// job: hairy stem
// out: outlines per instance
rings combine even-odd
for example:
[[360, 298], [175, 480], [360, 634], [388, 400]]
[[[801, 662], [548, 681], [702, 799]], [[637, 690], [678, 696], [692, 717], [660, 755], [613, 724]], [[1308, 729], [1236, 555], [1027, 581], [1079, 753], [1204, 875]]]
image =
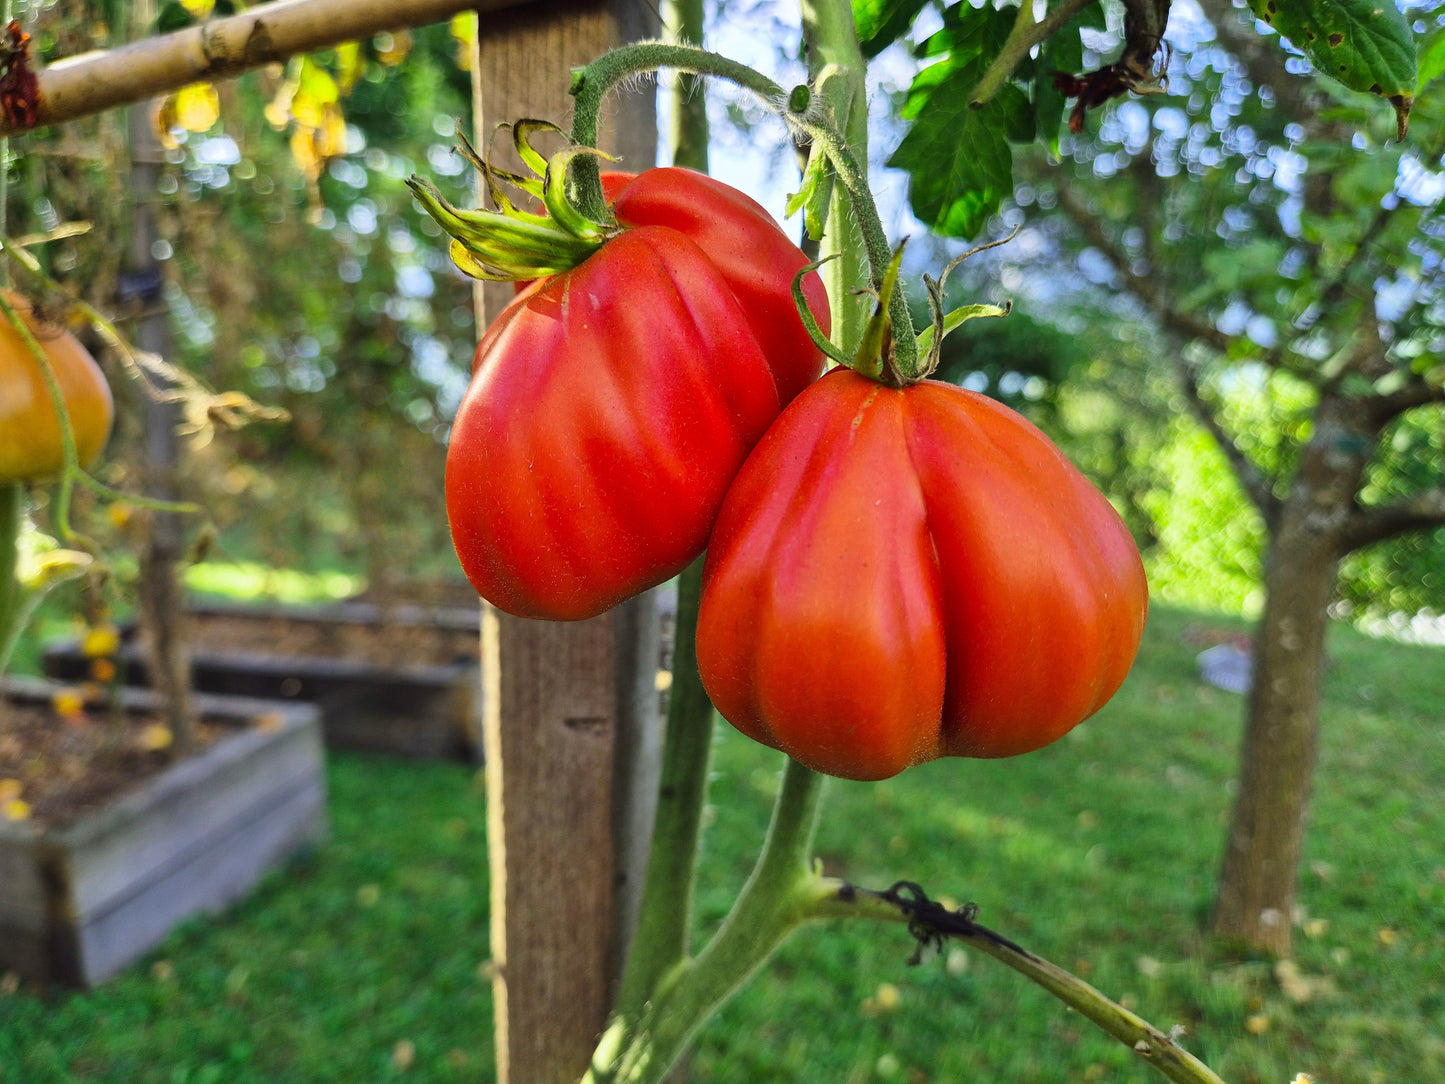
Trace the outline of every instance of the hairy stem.
[[[830, 122], [814, 118], [805, 101], [801, 110], [790, 109], [789, 96], [780, 85], [743, 64], [698, 48], [657, 42], [644, 42], [615, 49], [574, 74], [572, 90], [576, 102], [572, 138], [580, 144], [595, 146], [600, 105], [609, 90], [630, 78], [666, 67], [679, 72], [725, 78], [757, 96], [762, 103], [822, 149], [847, 191], [867, 255], [872, 286], [880, 286], [891, 257], [891, 250], [864, 171], [846, 139]], [[901, 369], [910, 373], [916, 366], [915, 334], [905, 301], [900, 294], [892, 312]], [[600, 181], [595, 162], [583, 157], [574, 163], [574, 195], [583, 213], [591, 213], [587, 201], [594, 196], [601, 203]], [[866, 111], [856, 112], [858, 124], [866, 124]]]
[[5, 674], [22, 622], [22, 589], [17, 577], [19, 531], [25, 500], [24, 485], [18, 482], [0, 483], [0, 678]]

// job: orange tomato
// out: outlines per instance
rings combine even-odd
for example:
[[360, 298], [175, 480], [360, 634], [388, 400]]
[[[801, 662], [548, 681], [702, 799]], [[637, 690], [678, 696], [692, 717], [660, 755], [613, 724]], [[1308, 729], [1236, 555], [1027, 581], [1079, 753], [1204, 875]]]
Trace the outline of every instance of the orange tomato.
[[[0, 484], [40, 478], [58, 473], [64, 464], [60, 423], [40, 366], [18, 331], [0, 316]], [[98, 456], [109, 436], [114, 414], [113, 398], [100, 368], [79, 341], [65, 329], [37, 319], [24, 299], [6, 294], [44, 350], [60, 386], [71, 419], [80, 463], [85, 466]]]

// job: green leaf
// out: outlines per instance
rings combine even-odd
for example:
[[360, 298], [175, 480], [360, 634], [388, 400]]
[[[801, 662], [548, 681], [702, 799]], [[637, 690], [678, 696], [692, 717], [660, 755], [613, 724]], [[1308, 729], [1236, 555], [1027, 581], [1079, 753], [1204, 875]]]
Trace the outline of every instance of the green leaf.
[[1389, 100], [1396, 112], [1401, 140], [1406, 135], [1409, 114], [1417, 86], [1417, 62], [1415, 40], [1408, 21], [1391, 0], [1249, 0], [1254, 14], [1304, 52], [1316, 69], [1352, 89], [1379, 95]]
[[977, 76], [971, 65], [940, 84], [887, 165], [910, 172], [909, 199], [914, 214], [939, 234], [964, 238], [976, 235], [1012, 189], [1012, 158], [1007, 135], [1029, 127], [1029, 102], [1021, 90], [1010, 84], [982, 108], [974, 109], [967, 102]]
[[1420, 47], [1418, 59], [1418, 76], [1416, 90], [1417, 94], [1423, 91], [1428, 84], [1445, 72], [1445, 28], [1440, 28], [1427, 38]]
[[[1056, 157], [1059, 153], [1059, 130], [1067, 99], [1063, 93], [1055, 87], [1053, 77], [1055, 71], [1078, 73], [1083, 67], [1083, 54], [1081, 38], [1077, 26], [1070, 24], [1041, 44], [1032, 90], [1034, 116], [1039, 136]], [[1089, 11], [1098, 11], [1096, 6]]]
[[928, 0], [853, 0], [852, 7], [856, 32], [864, 57], [869, 60], [906, 33]]
[[195, 24], [197, 20], [178, 0], [168, 0], [161, 7], [156, 18], [154, 26], [157, 34], [171, 33], [186, 28]]

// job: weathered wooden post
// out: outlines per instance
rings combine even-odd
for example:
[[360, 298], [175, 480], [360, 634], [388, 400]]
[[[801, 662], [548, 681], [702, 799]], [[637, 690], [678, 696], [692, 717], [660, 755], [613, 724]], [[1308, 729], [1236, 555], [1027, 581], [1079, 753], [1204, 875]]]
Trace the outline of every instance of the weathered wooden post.
[[[483, 618], [484, 720], [498, 1081], [502, 1084], [561, 1084], [579, 1079], [606, 1017], [641, 884], [655, 793], [660, 732], [655, 685], [658, 633], [655, 600], [650, 593], [596, 619], [573, 623], [534, 622], [488, 610]], [[654, 13], [646, 0], [527, 4], [504, 13], [481, 14], [474, 70], [476, 143], [483, 149], [495, 124], [532, 116], [565, 125], [571, 111], [569, 72], [615, 46], [658, 33]], [[623, 157], [625, 169], [640, 170], [655, 162], [656, 120], [651, 96], [635, 95], [619, 103], [602, 135], [603, 149]], [[480, 288], [479, 314], [498, 312], [513, 295], [510, 283]]]

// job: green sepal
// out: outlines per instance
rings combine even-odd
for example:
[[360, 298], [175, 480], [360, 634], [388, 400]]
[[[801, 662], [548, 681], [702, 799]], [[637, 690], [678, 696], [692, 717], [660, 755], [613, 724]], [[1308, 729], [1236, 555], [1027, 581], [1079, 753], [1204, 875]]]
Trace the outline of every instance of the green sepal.
[[906, 238], [895, 251], [876, 297], [876, 306], [864, 330], [852, 367], [861, 374], [896, 387], [901, 387], [903, 382], [893, 362], [891, 336], [892, 324], [889, 312], [889, 305], [899, 277]]
[[808, 264], [799, 270], [792, 279], [791, 288], [792, 296], [801, 321], [814, 345], [827, 357], [839, 365], [850, 365], [848, 357], [825, 336], [813, 315], [803, 291], [803, 279], [829, 261], [839, 257], [836, 253]]
[[568, 168], [573, 159], [586, 155], [616, 162], [616, 158], [591, 147], [570, 147], [559, 152], [546, 162], [543, 178], [543, 202], [552, 218], [576, 238], [599, 243], [615, 233], [617, 226], [615, 219], [610, 222], [598, 222], [584, 215], [569, 199], [566, 190]]
[[949, 312], [945, 311], [944, 293], [948, 277], [958, 266], [979, 252], [1005, 244], [1014, 239], [1020, 230], [1017, 226], [1008, 237], [973, 247], [950, 262], [937, 279], [925, 274], [923, 280], [928, 293], [932, 324], [917, 337], [918, 351], [925, 359], [921, 370], [924, 377], [936, 370], [940, 362], [942, 343], [947, 334], [968, 320], [983, 317], [1006, 317], [1012, 310], [1012, 301], [1001, 307], [989, 304], [974, 304], [962, 306]]

